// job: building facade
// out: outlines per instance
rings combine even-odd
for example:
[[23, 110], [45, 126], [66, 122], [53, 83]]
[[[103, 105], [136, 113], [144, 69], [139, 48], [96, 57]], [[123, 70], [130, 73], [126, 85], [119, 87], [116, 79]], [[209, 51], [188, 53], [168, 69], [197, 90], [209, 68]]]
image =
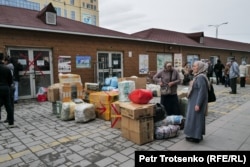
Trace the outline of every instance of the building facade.
[[56, 17], [56, 24], [46, 24], [47, 12], [51, 14], [55, 13], [54, 7], [50, 4], [40, 12], [24, 9], [4, 6], [0, 6], [0, 52], [15, 58], [22, 64], [24, 70], [20, 72], [21, 78], [19, 91], [20, 98], [35, 98], [40, 87], [47, 87], [52, 84], [60, 82], [58, 76], [61, 73], [71, 73], [80, 75], [83, 84], [87, 82], [96, 83], [103, 83], [105, 78], [113, 76], [119, 77], [128, 77], [133, 76], [146, 77], [150, 71], [157, 71], [162, 69], [165, 61], [171, 62], [176, 69], [181, 68], [186, 61], [191, 64], [196, 60], [210, 60], [213, 62], [220, 58], [224, 65], [230, 58], [235, 57], [239, 64], [243, 60], [250, 64], [250, 44], [205, 37], [203, 33], [196, 33], [188, 34], [158, 29], [151, 29], [135, 33], [131, 35], [86, 24], [61, 17]]
[[9, 6], [24, 8], [34, 10], [40, 11], [42, 9], [50, 3], [53, 3], [53, 5], [57, 13], [57, 16], [61, 16], [67, 18], [78, 21], [88, 24], [99, 26], [99, 15], [98, 0], [0, 0], [0, 5], [4, 5]]

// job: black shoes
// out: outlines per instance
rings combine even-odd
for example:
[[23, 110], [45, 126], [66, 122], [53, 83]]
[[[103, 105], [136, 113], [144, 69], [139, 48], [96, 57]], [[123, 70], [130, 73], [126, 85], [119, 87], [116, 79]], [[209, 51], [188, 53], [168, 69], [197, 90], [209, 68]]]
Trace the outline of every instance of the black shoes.
[[19, 103], [17, 102], [19, 101], [14, 101], [15, 104]]
[[203, 141], [203, 137], [200, 139], [190, 137], [186, 137], [186, 140], [190, 142], [197, 143], [199, 143], [202, 139]]

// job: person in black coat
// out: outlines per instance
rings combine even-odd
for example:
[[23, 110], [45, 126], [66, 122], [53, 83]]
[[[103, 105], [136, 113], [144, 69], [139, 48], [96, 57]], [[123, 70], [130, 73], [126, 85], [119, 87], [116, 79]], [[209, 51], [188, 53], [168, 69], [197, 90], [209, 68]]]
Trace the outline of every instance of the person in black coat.
[[3, 62], [4, 59], [4, 55], [0, 53], [0, 74], [1, 72], [0, 79], [0, 105], [4, 105], [6, 109], [7, 113], [7, 117], [9, 126], [8, 127], [10, 128], [14, 127], [14, 116], [13, 109], [11, 105], [11, 86], [13, 82], [13, 79], [11, 71]]
[[220, 59], [218, 59], [216, 64], [214, 66], [214, 70], [216, 77], [216, 81], [217, 83], [215, 84], [219, 85], [219, 83], [223, 83], [222, 84], [224, 83], [222, 76], [223, 70], [225, 68], [223, 64], [222, 64]]

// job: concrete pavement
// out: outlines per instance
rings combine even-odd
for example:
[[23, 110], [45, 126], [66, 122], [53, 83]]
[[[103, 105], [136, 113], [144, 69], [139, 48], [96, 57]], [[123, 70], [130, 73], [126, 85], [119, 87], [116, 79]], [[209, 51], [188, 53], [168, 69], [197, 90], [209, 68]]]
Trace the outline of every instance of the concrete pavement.
[[[83, 166], [95, 167], [104, 166], [114, 166], [129, 167], [134, 166], [134, 151], [139, 150], [161, 151], [178, 150], [250, 150], [250, 133], [249, 129], [250, 125], [250, 84], [243, 88], [238, 87], [238, 94], [229, 94], [230, 88], [226, 88], [222, 85], [214, 85], [217, 97], [217, 102], [209, 104], [209, 112], [206, 118], [206, 134], [203, 141], [198, 144], [187, 142], [182, 130], [177, 137], [164, 140], [157, 140], [140, 146], [122, 137], [120, 130], [110, 128], [110, 122], [97, 119], [91, 122], [85, 123], [75, 123], [75, 121], [62, 121], [52, 114], [52, 106], [50, 102], [38, 102], [35, 100], [21, 100], [15, 107], [15, 117], [17, 128], [7, 129], [7, 124], [0, 123], [0, 127], [3, 131], [0, 131], [0, 166], [6, 167], [11, 166], [19, 167], [56, 166], [62, 167]], [[2, 119], [6, 119], [6, 112], [2, 110]]]

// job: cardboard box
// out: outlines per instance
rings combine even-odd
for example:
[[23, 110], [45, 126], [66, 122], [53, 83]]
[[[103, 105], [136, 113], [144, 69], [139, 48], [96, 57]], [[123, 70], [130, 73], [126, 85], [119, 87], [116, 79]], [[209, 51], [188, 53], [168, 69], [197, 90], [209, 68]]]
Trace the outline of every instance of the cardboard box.
[[95, 109], [97, 117], [103, 119], [107, 121], [110, 121], [111, 117], [111, 103], [117, 101], [118, 101], [118, 92], [96, 92], [94, 93], [90, 93], [89, 98], [89, 102], [95, 105]]
[[48, 87], [47, 95], [48, 101], [52, 102], [56, 102], [56, 101], [60, 100], [59, 89], [60, 89], [60, 85], [61, 84], [57, 83], [55, 84], [54, 84]]
[[63, 85], [62, 83], [59, 90], [60, 94], [60, 100], [63, 102], [69, 102], [76, 98], [83, 99], [83, 88], [81, 83], [64, 83]]
[[122, 78], [118, 78], [118, 82], [120, 82], [126, 80], [131, 80], [135, 82], [135, 89], [146, 89], [147, 79], [146, 77], [140, 77], [136, 78], [132, 77], [126, 77]]
[[120, 106], [120, 102], [118, 101], [111, 103], [111, 128], [121, 129], [119, 128], [121, 128], [121, 115]]
[[150, 142], [154, 140], [154, 128], [153, 117], [143, 118], [136, 120], [128, 118], [129, 117], [122, 116], [121, 128], [122, 136], [123, 137], [139, 145], [141, 145]]
[[84, 91], [100, 91], [100, 88], [98, 83], [90, 83], [86, 82], [84, 85]]
[[59, 83], [63, 83], [61, 84], [68, 83], [82, 83], [81, 80], [81, 79], [80, 75], [76, 74], [60, 74], [58, 75], [59, 79]]
[[140, 119], [146, 117], [153, 117], [154, 111], [154, 105], [156, 104], [137, 104], [130, 102], [126, 103], [120, 103], [120, 107], [121, 115], [124, 116], [128, 117], [132, 119]]

